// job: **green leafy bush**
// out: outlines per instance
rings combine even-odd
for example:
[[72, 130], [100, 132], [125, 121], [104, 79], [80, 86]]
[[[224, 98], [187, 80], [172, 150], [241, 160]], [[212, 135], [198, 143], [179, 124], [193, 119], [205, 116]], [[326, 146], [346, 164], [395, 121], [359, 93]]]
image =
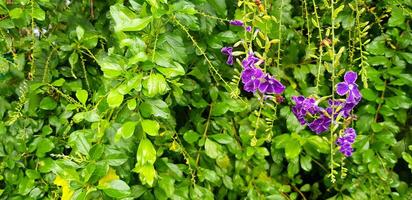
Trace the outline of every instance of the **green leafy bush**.
[[[224, 1], [212, 0], [133, 0], [83, 1], [57, 0], [0, 0], [0, 195], [0, 199], [247, 199], [412, 199], [412, 140], [411, 136], [412, 48], [412, 2], [408, 0], [383, 1], [257, 0]], [[357, 72], [362, 99], [340, 127], [353, 127], [357, 133], [352, 156], [344, 157], [335, 141], [344, 133], [333, 122], [341, 122], [333, 114], [330, 131], [317, 135], [301, 124], [293, 113], [293, 96], [303, 95], [320, 101], [335, 97], [336, 84], [344, 80], [343, 75], [349, 71]], [[260, 69], [276, 78], [286, 88], [275, 95], [245, 91], [242, 79], [242, 60], [252, 51], [260, 61]], [[233, 47], [233, 65], [226, 64], [229, 53], [222, 54], [223, 47]], [[243, 21], [244, 27], [230, 25], [235, 19]]]

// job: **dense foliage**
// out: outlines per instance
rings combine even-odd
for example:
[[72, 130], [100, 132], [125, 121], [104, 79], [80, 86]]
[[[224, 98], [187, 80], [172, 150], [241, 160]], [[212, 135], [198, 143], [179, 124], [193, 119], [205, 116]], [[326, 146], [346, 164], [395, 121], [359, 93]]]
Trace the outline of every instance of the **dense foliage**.
[[[412, 114], [410, 109], [412, 104], [412, 0], [333, 0], [329, 1], [313, 0], [109, 0], [1, 0], [0, 8], [0, 199], [287, 199], [412, 199]], [[357, 103], [343, 114], [335, 115], [341, 107], [333, 102], [340, 97], [344, 103]], [[308, 121], [311, 116], [315, 120], [325, 116], [332, 119], [321, 127]], [[313, 112], [302, 104], [305, 99], [317, 110]], [[319, 111], [317, 104], [329, 106], [331, 111]]]

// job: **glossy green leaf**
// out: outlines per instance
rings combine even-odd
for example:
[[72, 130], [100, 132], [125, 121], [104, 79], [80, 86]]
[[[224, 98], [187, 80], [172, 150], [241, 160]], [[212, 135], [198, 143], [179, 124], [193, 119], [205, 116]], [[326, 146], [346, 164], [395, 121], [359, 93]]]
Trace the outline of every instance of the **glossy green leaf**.
[[149, 135], [153, 136], [157, 136], [159, 133], [160, 126], [158, 122], [157, 121], [149, 120], [144, 120], [142, 121], [141, 122], [141, 126], [142, 124], [143, 131]]
[[123, 101], [124, 96], [121, 94], [116, 90], [111, 90], [108, 95], [107, 98], [107, 102], [110, 107], [115, 108], [115, 107], [119, 107]]
[[85, 90], [80, 90], [76, 91], [76, 96], [79, 101], [80, 101], [84, 106], [86, 102], [88, 97], [88, 92]]

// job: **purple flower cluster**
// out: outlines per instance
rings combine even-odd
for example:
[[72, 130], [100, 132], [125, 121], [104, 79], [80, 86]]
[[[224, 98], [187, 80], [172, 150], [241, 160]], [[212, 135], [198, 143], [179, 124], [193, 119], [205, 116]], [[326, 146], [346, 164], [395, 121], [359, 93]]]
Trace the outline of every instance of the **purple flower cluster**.
[[[316, 133], [319, 134], [325, 131], [329, 128], [331, 121], [329, 114], [324, 108], [318, 106], [314, 98], [306, 98], [303, 96], [295, 96], [291, 98], [295, 102], [295, 106], [292, 107], [292, 111], [297, 118], [301, 125], [303, 125], [307, 124], [310, 129]], [[310, 122], [305, 118], [312, 118], [314, 119]]]
[[243, 69], [241, 76], [242, 82], [244, 85], [244, 90], [248, 92], [255, 92], [258, 90], [263, 94], [281, 94], [285, 90], [285, 86], [283, 85], [276, 79], [269, 74], [265, 73], [259, 68], [255, 64], [261, 63], [258, 58], [253, 55], [253, 53], [249, 53], [247, 57], [242, 61]]
[[346, 119], [351, 116], [351, 112], [354, 108], [361, 100], [361, 95], [355, 82], [357, 78], [357, 73], [350, 71], [345, 74], [344, 79], [345, 81], [337, 84], [337, 93], [342, 96], [347, 94], [347, 98], [334, 100], [330, 99], [328, 101], [328, 107], [324, 108], [320, 107], [314, 98], [306, 98], [303, 96], [297, 96], [291, 97], [295, 104], [292, 108], [292, 111], [302, 126], [303, 125], [307, 125], [311, 130], [317, 134], [319, 134], [328, 130], [331, 124], [331, 116], [333, 115], [334, 119], [339, 119], [341, 118]]
[[343, 136], [338, 138], [336, 142], [340, 147], [339, 151], [347, 157], [349, 157], [352, 155], [353, 151], [352, 145], [354, 142], [356, 137], [356, 133], [354, 129], [352, 128], [348, 128], [344, 131], [344, 135]]
[[244, 26], [246, 25], [242, 22], [244, 21], [238, 20], [232, 20], [228, 23], [234, 26], [239, 26], [244, 27], [247, 32], [251, 32], [252, 28], [251, 26]]
[[[255, 57], [253, 53], [249, 53], [246, 58], [242, 62], [243, 70], [241, 74], [241, 79], [244, 86], [244, 90], [248, 92], [255, 92], [258, 90], [263, 94], [281, 94], [285, 90], [285, 86], [281, 84], [281, 82], [276, 79], [269, 74], [265, 73], [259, 68], [256, 66], [264, 62], [256, 57]], [[232, 53], [234, 49], [231, 47], [223, 47], [221, 50], [222, 53], [228, 56], [226, 64], [233, 65], [234, 61], [234, 57]]]

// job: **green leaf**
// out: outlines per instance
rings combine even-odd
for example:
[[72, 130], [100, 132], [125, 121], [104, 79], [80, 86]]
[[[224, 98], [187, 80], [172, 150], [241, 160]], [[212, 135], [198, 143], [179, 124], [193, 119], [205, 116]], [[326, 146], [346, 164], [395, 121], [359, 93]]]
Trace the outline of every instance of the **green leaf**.
[[148, 97], [153, 97], [158, 95], [162, 95], [166, 93], [168, 89], [168, 86], [165, 79], [163, 75], [155, 73], [153, 73], [149, 75], [148, 79], [147, 79], [143, 82], [143, 86], [145, 90], [143, 90], [144, 95]]
[[151, 6], [157, 9], [159, 7], [158, 0], [146, 0], [147, 3]]
[[153, 165], [156, 160], [156, 151], [151, 141], [146, 138], [144, 138], [140, 143], [137, 152], [137, 161], [136, 165], [141, 166], [148, 164]]
[[213, 200], [214, 198], [214, 197], [213, 193], [209, 190], [205, 188], [198, 185], [194, 185], [192, 189], [191, 187], [190, 194], [191, 199], [196, 199], [209, 200]]
[[94, 160], [98, 160], [103, 154], [104, 150], [104, 145], [102, 144], [95, 144], [89, 151], [90, 159]]
[[309, 172], [312, 168], [312, 164], [311, 163], [312, 159], [311, 156], [307, 155], [303, 156], [301, 156], [300, 162], [302, 169]]
[[148, 118], [152, 115], [156, 117], [159, 117], [165, 119], [169, 119], [170, 121], [171, 117], [170, 112], [168, 106], [165, 102], [160, 99], [155, 99], [157, 100], [148, 100], [142, 103], [139, 107], [141, 113], [143, 117]]
[[227, 12], [226, 2], [225, 1], [215, 0], [212, 0], [208, 1], [208, 2], [220, 16], [226, 16]]
[[361, 91], [362, 97], [369, 101], [374, 101], [376, 100], [378, 96], [375, 91], [372, 90], [368, 88], [363, 88]]
[[138, 18], [137, 15], [130, 10], [126, 7], [120, 4], [117, 4], [110, 7], [110, 14], [115, 23], [115, 27], [114, 28], [116, 32], [123, 31], [139, 31], [143, 29], [152, 21], [152, 17], [151, 16], [143, 18]]
[[217, 103], [213, 105], [212, 109], [211, 113], [212, 111], [212, 116], [220, 116], [224, 114], [229, 110], [229, 106], [224, 102], [217, 102]]
[[114, 78], [122, 74], [123, 70], [123, 69], [126, 65], [126, 62], [123, 57], [118, 55], [112, 54], [109, 56], [102, 54], [98, 54], [97, 58], [97, 62], [101, 68], [101, 69], [104, 73], [104, 76], [108, 78]]
[[206, 155], [207, 155], [211, 158], [215, 159], [219, 157], [220, 155], [220, 149], [219, 151], [220, 146], [215, 142], [214, 142], [211, 140], [207, 138], [205, 142], [205, 151]]
[[105, 186], [101, 186], [97, 187], [102, 190], [103, 190], [104, 193], [111, 197], [116, 198], [123, 198], [129, 195], [130, 195], [130, 187], [124, 181], [120, 180], [114, 180], [109, 183], [104, 185]]
[[116, 135], [120, 135], [121, 136], [125, 139], [126, 139], [130, 138], [133, 134], [135, 129], [135, 127], [137, 124], [137, 122], [129, 122], [131, 121], [124, 123], [117, 131]]
[[53, 142], [50, 139], [46, 138], [42, 138], [39, 142], [37, 146], [36, 155], [36, 156], [40, 157], [44, 157], [45, 153], [49, 152], [55, 147]]
[[183, 136], [184, 140], [189, 143], [192, 144], [197, 141], [200, 137], [198, 133], [192, 130], [188, 130], [190, 131], [185, 132]]
[[15, 8], [9, 11], [9, 15], [11, 19], [16, 19], [20, 18], [23, 13], [23, 10], [20, 8]]
[[50, 97], [46, 96], [48, 97], [45, 97], [41, 100], [40, 105], [39, 107], [44, 110], [52, 110], [56, 108], [57, 106], [57, 104], [55, 100]]
[[142, 182], [147, 184], [151, 187], [152, 187], [156, 176], [156, 170], [155, 170], [153, 165], [149, 164], [145, 164], [147, 165], [142, 166], [138, 171], [140, 175], [139, 177]]
[[123, 101], [124, 96], [121, 94], [116, 90], [111, 90], [108, 95], [107, 98], [108, 105], [113, 108], [118, 107], [120, 106]]
[[72, 67], [74, 67], [78, 61], [79, 57], [77, 53], [74, 51], [73, 51], [69, 58], [69, 62]]
[[87, 140], [85, 135], [87, 134], [87, 131], [79, 130], [80, 131], [76, 131], [70, 134], [68, 142], [70, 146], [75, 150], [73, 151], [77, 151], [82, 154], [87, 156], [89, 155], [89, 151], [91, 147], [90, 143]]
[[158, 182], [160, 188], [164, 191], [167, 196], [167, 197], [171, 197], [174, 193], [175, 189], [175, 180], [168, 176], [164, 176], [163, 178], [162, 176]]
[[182, 65], [177, 62], [173, 62], [168, 65], [158, 66], [155, 68], [160, 72], [167, 78], [173, 78], [179, 76], [181, 76], [185, 74], [185, 71]]
[[299, 156], [301, 149], [300, 143], [296, 140], [292, 138], [290, 138], [290, 139], [286, 141], [285, 148], [286, 159], [287, 158], [289, 160], [293, 159]]
[[36, 19], [41, 21], [45, 20], [45, 11], [40, 8], [41, 7], [35, 6], [33, 9], [32, 13], [32, 17]]
[[184, 45], [182, 37], [180, 35], [169, 33], [165, 34], [164, 34], [158, 39], [159, 48], [165, 51], [169, 54], [171, 58], [181, 63], [185, 63], [187, 59], [187, 55], [186, 49]]
[[84, 30], [81, 26], [77, 26], [76, 29], [76, 33], [78, 40], [81, 40], [83, 38], [84, 34]]
[[226, 134], [217, 134], [213, 135], [210, 135], [209, 138], [211, 138], [218, 142], [218, 143], [223, 144], [229, 144], [234, 142], [234, 141], [233, 137]]
[[404, 14], [403, 13], [403, 9], [402, 9], [398, 7], [393, 6], [392, 9], [391, 13], [391, 17], [389, 18], [388, 25], [392, 27], [398, 26], [398, 27], [403, 25], [405, 20]]
[[387, 50], [387, 49], [385, 45], [385, 38], [382, 36], [378, 36], [380, 37], [376, 37], [371, 43], [366, 46], [366, 50], [372, 54], [377, 55], [384, 55], [384, 54]]
[[149, 120], [143, 120], [141, 123], [142, 127], [144, 132], [152, 136], [157, 136], [159, 131], [160, 127], [159, 123], [157, 121]]
[[98, 114], [96, 108], [95, 110], [91, 110], [91, 111], [84, 112], [84, 119], [89, 122], [96, 122], [100, 120], [100, 116]]
[[127, 106], [129, 110], [134, 110], [136, 108], [137, 104], [135, 99], [129, 99], [127, 102]]
[[408, 167], [412, 170], [412, 156], [409, 154], [405, 152], [402, 152], [402, 158], [408, 163]]
[[76, 96], [79, 101], [80, 101], [84, 106], [88, 98], [88, 92], [85, 90], [80, 90], [76, 91]]

